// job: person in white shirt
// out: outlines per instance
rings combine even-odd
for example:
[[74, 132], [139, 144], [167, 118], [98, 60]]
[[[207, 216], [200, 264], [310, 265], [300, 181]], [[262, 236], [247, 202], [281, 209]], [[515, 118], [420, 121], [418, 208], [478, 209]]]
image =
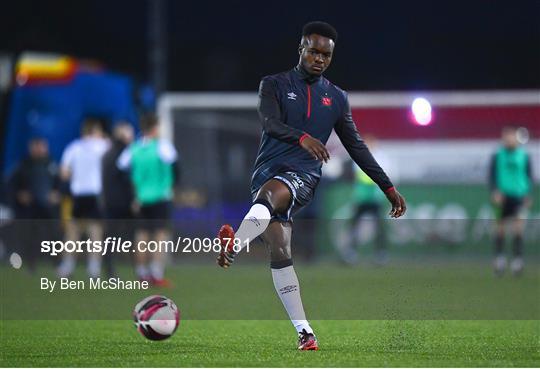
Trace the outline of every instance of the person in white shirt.
[[[95, 119], [86, 119], [82, 126], [82, 137], [73, 141], [67, 146], [62, 155], [60, 173], [62, 180], [69, 181], [70, 189], [73, 200], [72, 219], [67, 222], [65, 236], [66, 240], [78, 241], [84, 231], [92, 241], [101, 240], [103, 235], [99, 199], [102, 189], [101, 167], [102, 157], [109, 147], [109, 141], [104, 137], [104, 133], [100, 122]], [[75, 253], [64, 253], [62, 261], [58, 269], [58, 275], [63, 278], [72, 274], [76, 264]], [[87, 271], [89, 276], [95, 278], [99, 276], [101, 271], [101, 256], [97, 253], [88, 255]]]

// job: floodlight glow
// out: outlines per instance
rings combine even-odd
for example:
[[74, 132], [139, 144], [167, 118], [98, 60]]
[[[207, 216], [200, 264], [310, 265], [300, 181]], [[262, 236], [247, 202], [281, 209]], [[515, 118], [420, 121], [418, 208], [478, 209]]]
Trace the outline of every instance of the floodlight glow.
[[415, 122], [419, 125], [425, 126], [430, 124], [432, 120], [432, 109], [431, 105], [427, 99], [419, 97], [414, 99], [413, 103], [411, 108]]

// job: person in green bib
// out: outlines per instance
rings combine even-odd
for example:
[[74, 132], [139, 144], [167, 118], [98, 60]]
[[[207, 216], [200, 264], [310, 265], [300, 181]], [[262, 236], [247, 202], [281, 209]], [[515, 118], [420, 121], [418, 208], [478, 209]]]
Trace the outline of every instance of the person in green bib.
[[[157, 117], [153, 115], [148, 115], [141, 118], [141, 129], [144, 135], [124, 150], [118, 159], [118, 167], [123, 170], [129, 170], [137, 204], [139, 208], [139, 218], [138, 229], [136, 238], [137, 244], [147, 244], [149, 240], [161, 241], [170, 239], [168, 223], [170, 216], [175, 185], [178, 179], [177, 163], [178, 159], [177, 151], [171, 143], [159, 137], [159, 129]], [[139, 279], [148, 281], [157, 286], [168, 286], [169, 282], [164, 277], [165, 254], [161, 252], [152, 252], [149, 259], [147, 253], [136, 249], [136, 273]]]
[[[375, 251], [375, 264], [380, 265], [386, 264], [387, 260], [387, 246], [384, 227], [385, 223], [383, 215], [384, 206], [386, 199], [384, 195], [373, 180], [355, 164], [353, 164], [354, 177], [353, 202], [353, 213], [350, 222], [352, 243], [350, 249], [342, 257], [346, 263], [355, 264], [358, 260], [358, 256], [356, 250], [359, 242], [357, 229], [360, 228], [363, 223], [372, 224], [375, 231], [374, 245]], [[391, 162], [377, 146], [377, 138], [372, 135], [365, 135], [364, 140], [370, 151], [380, 165], [387, 173], [391, 173], [393, 179], [397, 178], [397, 173], [391, 166]]]
[[514, 275], [520, 275], [524, 267], [523, 256], [523, 235], [527, 208], [532, 204], [530, 194], [532, 187], [532, 167], [530, 158], [525, 149], [521, 147], [518, 138], [518, 130], [514, 127], [505, 127], [502, 132], [502, 140], [503, 144], [495, 153], [491, 159], [489, 174], [489, 182], [491, 193], [491, 198], [495, 209], [497, 221], [495, 232], [495, 251], [494, 270], [497, 275], [502, 275], [506, 269], [508, 263], [504, 251], [504, 244], [507, 227], [511, 227], [513, 239], [513, 257], [510, 268]]

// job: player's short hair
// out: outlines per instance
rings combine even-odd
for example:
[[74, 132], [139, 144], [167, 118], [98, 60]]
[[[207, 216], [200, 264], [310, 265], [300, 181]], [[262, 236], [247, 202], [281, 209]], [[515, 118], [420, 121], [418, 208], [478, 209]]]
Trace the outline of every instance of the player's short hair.
[[302, 36], [308, 36], [312, 34], [317, 34], [328, 38], [336, 42], [338, 35], [336, 29], [328, 23], [320, 21], [315, 21], [307, 23], [303, 27]]
[[48, 145], [48, 140], [43, 136], [35, 135], [29, 138], [27, 145], [29, 146], [29, 147], [36, 144], [43, 144]]
[[503, 127], [502, 132], [505, 133], [511, 133], [516, 131], [520, 128], [516, 125], [507, 125]]
[[141, 116], [140, 121], [140, 126], [142, 131], [144, 132], [148, 132], [158, 125], [158, 119], [156, 115], [152, 113], [146, 113]]
[[89, 117], [84, 120], [82, 125], [81, 130], [82, 135], [89, 135], [97, 131], [103, 131], [103, 125], [101, 121], [97, 118], [93, 117]]

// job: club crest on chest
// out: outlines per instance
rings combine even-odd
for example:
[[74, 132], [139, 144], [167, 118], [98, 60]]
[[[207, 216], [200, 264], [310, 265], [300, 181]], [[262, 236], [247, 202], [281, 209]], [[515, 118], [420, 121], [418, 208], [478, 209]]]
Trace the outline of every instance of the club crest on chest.
[[325, 96], [321, 98], [322, 105], [325, 106], [330, 107], [332, 104], [332, 99], [330, 97], [326, 96]]

